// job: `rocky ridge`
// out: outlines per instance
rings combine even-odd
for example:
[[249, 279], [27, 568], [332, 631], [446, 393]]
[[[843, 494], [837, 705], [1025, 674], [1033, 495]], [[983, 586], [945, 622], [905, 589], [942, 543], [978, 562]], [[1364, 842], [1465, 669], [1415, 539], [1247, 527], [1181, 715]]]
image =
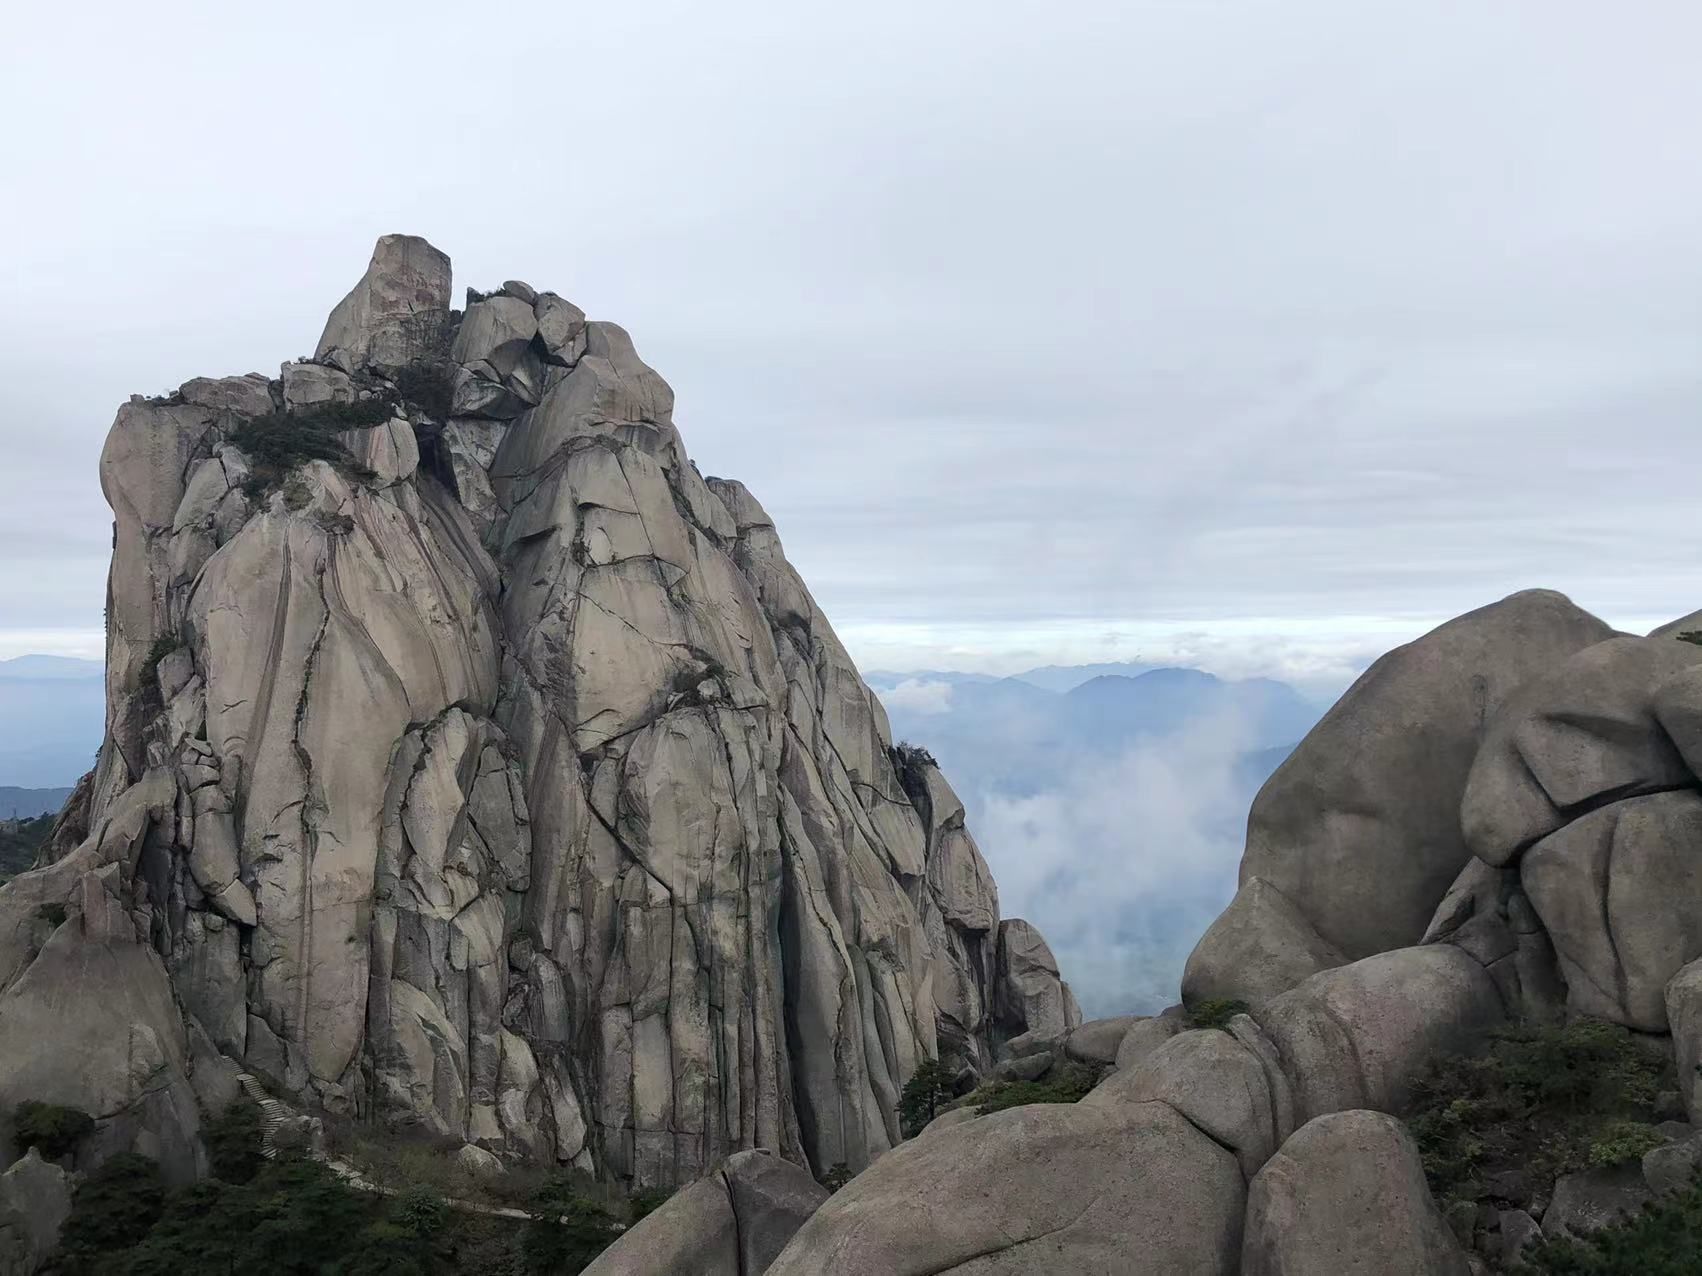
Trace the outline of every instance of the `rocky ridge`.
[[923, 1058], [979, 1073], [1005, 1039], [1080, 1021], [1043, 940], [1025, 924], [1000, 921], [997, 890], [948, 783], [924, 755], [895, 751], [884, 713], [784, 554], [772, 519], [737, 481], [701, 478], [672, 423], [673, 394], [620, 329], [516, 280], [450, 309], [450, 260], [422, 239], [384, 236], [361, 280], [332, 313], [312, 359], [284, 364], [279, 375], [192, 379], [174, 394], [121, 406], [100, 463], [116, 529], [109, 590], [107, 739], [39, 865], [0, 890], [0, 1112], [27, 1098], [76, 1106], [98, 1118], [87, 1159], [136, 1149], [181, 1181], [205, 1170], [198, 1125], [235, 1096], [239, 1072], [307, 1109], [422, 1128], [504, 1157], [554, 1161], [647, 1187], [689, 1182], [739, 1149], [762, 1147], [816, 1172], [862, 1168], [899, 1141], [898, 1091]]

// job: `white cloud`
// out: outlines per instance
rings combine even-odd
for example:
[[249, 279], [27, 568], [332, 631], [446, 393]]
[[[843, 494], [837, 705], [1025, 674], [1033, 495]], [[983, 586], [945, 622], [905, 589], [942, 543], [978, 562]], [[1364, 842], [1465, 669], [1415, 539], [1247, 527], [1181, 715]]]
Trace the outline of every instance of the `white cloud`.
[[952, 686], [949, 682], [907, 679], [888, 689], [880, 692], [880, 698], [886, 706], [922, 714], [933, 715], [949, 712], [951, 707]]
[[1022, 916], [1041, 928], [1088, 1015], [1155, 1011], [1178, 1000], [1181, 967], [1193, 944], [1232, 896], [1242, 848], [1248, 792], [1236, 773], [1236, 760], [1249, 744], [1248, 725], [1230, 716], [1198, 719], [1179, 732], [1101, 760], [1084, 750], [1068, 762], [1065, 782], [1031, 797], [1016, 797], [982, 790], [971, 797], [970, 828], [994, 872], [1004, 916]]

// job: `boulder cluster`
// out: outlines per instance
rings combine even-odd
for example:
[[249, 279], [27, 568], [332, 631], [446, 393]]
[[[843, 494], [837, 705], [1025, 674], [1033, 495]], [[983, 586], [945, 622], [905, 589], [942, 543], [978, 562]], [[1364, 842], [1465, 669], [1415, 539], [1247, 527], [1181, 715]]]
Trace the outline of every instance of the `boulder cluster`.
[[[1271, 778], [1252, 807], [1238, 895], [1200, 941], [1185, 968], [1182, 1003], [1157, 1016], [1103, 1020], [1005, 1041], [994, 1076], [1041, 1080], [1075, 1061], [1098, 1062], [1109, 1074], [1079, 1102], [990, 1112], [956, 1107], [843, 1187], [800, 1227], [769, 1276], [977, 1276], [1011, 1272], [1158, 1272], [1301, 1276], [1324, 1272], [1465, 1276], [1547, 1237], [1578, 1237], [1688, 1181], [1702, 1160], [1702, 1140], [1687, 1121], [1660, 1125], [1661, 1146], [1616, 1168], [1570, 1173], [1521, 1196], [1528, 1208], [1494, 1208], [1494, 1192], [1462, 1216], [1439, 1208], [1404, 1116], [1427, 1069], [1450, 1056], [1472, 1054], [1508, 1025], [1605, 1019], [1674, 1051], [1689, 1118], [1702, 1124], [1702, 822], [1702, 646], [1680, 639], [1692, 617], [1644, 637], [1622, 635], [1554, 592], [1530, 591], [1464, 616], [1383, 657], [1352, 687]], [[685, 1272], [662, 1263], [609, 1270]], [[637, 1231], [611, 1253], [641, 1247]]]
[[[83, 1160], [136, 1150], [182, 1182], [206, 1171], [199, 1126], [235, 1098], [240, 1073], [301, 1108], [461, 1141], [500, 1158], [576, 1166], [637, 1190], [690, 1183], [740, 1149], [762, 1148], [818, 1174], [859, 1171], [900, 1141], [899, 1091], [924, 1059], [980, 1073], [1008, 1038], [1071, 1027], [1081, 1016], [1038, 934], [1000, 916], [997, 892], [952, 789], [924, 753], [894, 748], [885, 714], [784, 554], [772, 520], [739, 482], [701, 477], [672, 422], [673, 394], [620, 329], [516, 280], [451, 309], [449, 259], [422, 239], [387, 235], [308, 359], [284, 364], [279, 375], [205, 378], [119, 408], [100, 465], [116, 526], [108, 605], [108, 726], [98, 761], [43, 862], [0, 891], [0, 1114], [27, 1100], [72, 1106], [97, 1117]], [[16, 1156], [0, 1119], [0, 1167]]]

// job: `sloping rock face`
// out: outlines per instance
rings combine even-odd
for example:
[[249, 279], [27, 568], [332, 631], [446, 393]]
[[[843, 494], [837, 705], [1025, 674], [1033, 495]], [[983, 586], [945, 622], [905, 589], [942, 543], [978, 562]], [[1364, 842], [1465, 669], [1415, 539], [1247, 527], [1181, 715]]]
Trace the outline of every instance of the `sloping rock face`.
[[[863, 1166], [898, 1140], [897, 1099], [904, 1080], [928, 1056], [984, 1070], [997, 1043], [1074, 1009], [1040, 938], [1001, 947], [997, 891], [950, 788], [925, 756], [894, 752], [885, 715], [782, 551], [772, 519], [739, 483], [701, 478], [672, 423], [673, 394], [620, 329], [519, 282], [450, 310], [448, 258], [420, 239], [389, 235], [327, 325], [314, 361], [285, 365], [280, 377], [197, 378], [176, 395], [121, 407], [101, 461], [116, 524], [108, 634], [109, 720], [81, 847], [0, 891], [0, 1009], [0, 1096], [78, 1102], [147, 1146], [193, 1144], [194, 1107], [182, 1080], [235, 1063], [303, 1102], [455, 1136], [498, 1154], [555, 1159], [647, 1186], [687, 1182], [738, 1149], [762, 1145], [816, 1169]], [[69, 1053], [78, 1039], [31, 1000], [89, 976], [95, 943], [148, 1010], [150, 1080], [130, 1086], [105, 1072], [40, 1095], [11, 1092], [49, 1081], [23, 1065]], [[72, 1026], [126, 1040], [134, 1015], [96, 996]]]
[[1325, 1272], [1370, 1276], [1468, 1276], [1468, 1262], [1431, 1197], [1417, 1147], [1399, 1121], [1377, 1112], [1352, 1110], [1316, 1118], [1297, 1131], [1251, 1181], [1241, 1271], [1244, 1276], [1304, 1276]]
[[585, 1270], [584, 1276], [762, 1276], [807, 1218], [827, 1199], [828, 1193], [804, 1170], [761, 1150], [735, 1153], [714, 1173], [684, 1189], [628, 1231]]

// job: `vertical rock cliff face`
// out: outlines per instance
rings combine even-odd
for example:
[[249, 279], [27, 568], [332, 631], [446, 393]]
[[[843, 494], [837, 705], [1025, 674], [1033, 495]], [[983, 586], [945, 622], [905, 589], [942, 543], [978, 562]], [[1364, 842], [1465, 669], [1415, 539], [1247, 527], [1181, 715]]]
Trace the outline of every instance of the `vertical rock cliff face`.
[[[313, 359], [264, 376], [189, 381], [176, 395], [121, 407], [102, 458], [102, 484], [117, 518], [109, 603], [109, 725], [76, 848], [0, 892], [0, 1104], [44, 1097], [97, 1110], [113, 1146], [176, 1147], [178, 1172], [193, 1173], [194, 1093], [206, 1109], [236, 1066], [305, 1102], [461, 1137], [507, 1155], [557, 1159], [650, 1185], [684, 1182], [736, 1148], [766, 1146], [814, 1167], [861, 1167], [898, 1140], [898, 1091], [925, 1056], [981, 1068], [1031, 1013], [1080, 1016], [1045, 962], [1002, 970], [998, 899], [954, 794], [926, 756], [894, 750], [885, 715], [782, 551], [773, 522], [740, 483], [699, 477], [672, 423], [673, 394], [620, 329], [516, 281], [451, 312], [449, 260], [423, 240], [391, 235], [329, 322]], [[96, 948], [134, 990], [79, 1006], [62, 1026], [40, 1010], [43, 984], [86, 978]], [[146, 1037], [81, 1079], [53, 1076], [55, 1059], [82, 1038], [128, 1040]]]

